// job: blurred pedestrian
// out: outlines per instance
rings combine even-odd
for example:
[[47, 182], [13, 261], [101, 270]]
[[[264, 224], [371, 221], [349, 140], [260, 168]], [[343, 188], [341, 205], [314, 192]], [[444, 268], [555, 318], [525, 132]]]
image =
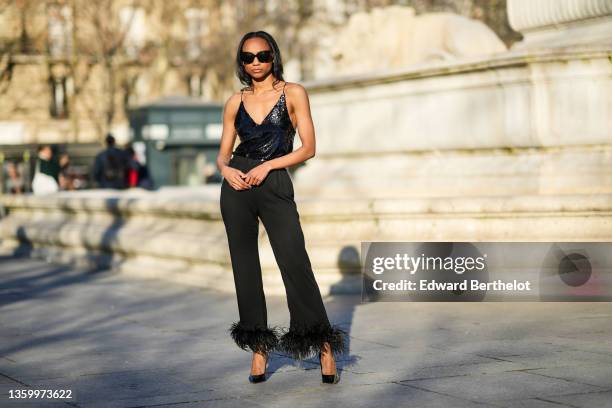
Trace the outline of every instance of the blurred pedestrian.
[[24, 190], [24, 178], [18, 167], [16, 163], [10, 160], [7, 164], [7, 170], [8, 178], [6, 184], [7, 192], [10, 194], [22, 194]]
[[75, 189], [72, 183], [72, 179], [68, 172], [70, 165], [70, 158], [69, 153], [65, 152], [60, 155], [59, 161], [60, 169], [59, 182], [61, 190], [73, 190]]
[[94, 163], [93, 174], [94, 179], [100, 188], [124, 189], [128, 188], [128, 178], [129, 158], [127, 152], [117, 147], [114, 136], [108, 133], [105, 140], [107, 148], [96, 155]]
[[147, 189], [152, 189], [152, 182], [150, 178], [148, 168], [146, 164], [141, 163], [134, 149], [131, 144], [126, 147], [126, 151], [130, 159], [128, 174], [128, 181], [129, 187], [139, 187]]
[[54, 158], [53, 151], [50, 145], [40, 145], [38, 148], [38, 154], [35, 167], [34, 176], [32, 182], [32, 190], [35, 195], [42, 195], [57, 192], [59, 189], [59, 180], [60, 166], [56, 159]]

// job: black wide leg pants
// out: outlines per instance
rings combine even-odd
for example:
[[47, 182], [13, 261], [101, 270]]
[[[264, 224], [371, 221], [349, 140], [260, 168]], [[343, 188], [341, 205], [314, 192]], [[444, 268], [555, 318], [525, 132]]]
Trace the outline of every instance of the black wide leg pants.
[[[229, 331], [232, 338], [241, 349], [264, 352], [279, 350], [298, 360], [316, 355], [322, 348], [324, 342], [329, 342], [334, 353], [346, 352], [347, 333], [337, 326], [330, 324], [305, 246], [304, 238], [294, 197], [293, 183], [287, 169], [272, 169], [261, 184], [244, 190], [235, 190], [225, 179], [221, 183], [220, 208], [227, 235], [237, 299], [240, 320], [231, 324]], [[266, 305], [258, 247], [259, 223], [260, 218], [264, 226], [284, 283], [290, 315], [290, 328], [268, 326]], [[234, 155], [229, 162], [230, 166], [239, 169], [245, 173], [263, 162], [258, 160]]]

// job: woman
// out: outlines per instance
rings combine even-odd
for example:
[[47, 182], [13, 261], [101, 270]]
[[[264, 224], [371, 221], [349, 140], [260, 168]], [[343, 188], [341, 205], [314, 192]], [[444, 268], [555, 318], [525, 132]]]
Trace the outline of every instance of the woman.
[[[315, 155], [315, 137], [307, 93], [301, 85], [284, 82], [281, 55], [275, 40], [266, 31], [248, 32], [240, 41], [237, 52], [237, 76], [246, 87], [231, 96], [225, 104], [223, 118], [223, 131], [217, 165], [223, 177], [220, 200], [221, 212], [227, 235], [236, 291], [240, 320], [230, 325], [229, 332], [239, 348], [254, 351], [249, 379], [252, 383], [264, 381], [269, 352], [277, 349], [296, 359], [319, 355], [323, 383], [335, 383], [339, 381], [333, 354], [346, 352], [347, 333], [337, 326], [330, 324], [308, 256], [295, 202], [292, 182], [287, 167], [303, 162]], [[285, 285], [290, 315], [290, 328], [269, 327], [258, 251], [259, 218], [263, 222]], [[293, 139], [297, 129], [303, 146], [293, 152]], [[237, 133], [241, 142], [232, 153]]]
[[39, 145], [37, 152], [38, 154], [36, 159], [34, 175], [32, 182], [32, 192], [36, 195], [43, 195], [58, 192], [59, 190], [59, 180], [61, 168], [54, 156], [52, 148], [50, 145]]

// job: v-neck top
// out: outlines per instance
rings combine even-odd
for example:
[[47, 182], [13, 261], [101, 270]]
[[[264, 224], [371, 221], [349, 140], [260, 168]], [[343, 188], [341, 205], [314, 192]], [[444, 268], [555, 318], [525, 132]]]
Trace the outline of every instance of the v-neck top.
[[290, 153], [293, 149], [293, 144], [296, 131], [292, 123], [287, 109], [285, 91], [286, 81], [279, 98], [268, 114], [259, 125], [257, 124], [246, 110], [242, 99], [243, 89], [241, 92], [241, 102], [235, 120], [235, 128], [241, 142], [236, 148], [232, 154], [262, 161], [266, 161]]

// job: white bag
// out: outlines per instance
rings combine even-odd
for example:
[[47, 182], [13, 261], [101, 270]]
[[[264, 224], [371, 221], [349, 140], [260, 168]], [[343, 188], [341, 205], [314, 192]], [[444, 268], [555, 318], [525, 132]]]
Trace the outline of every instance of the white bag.
[[46, 174], [40, 172], [39, 160], [37, 160], [36, 165], [35, 173], [34, 177], [32, 181], [32, 190], [35, 195], [40, 195], [52, 193], [59, 191], [59, 186], [57, 182], [53, 177]]

